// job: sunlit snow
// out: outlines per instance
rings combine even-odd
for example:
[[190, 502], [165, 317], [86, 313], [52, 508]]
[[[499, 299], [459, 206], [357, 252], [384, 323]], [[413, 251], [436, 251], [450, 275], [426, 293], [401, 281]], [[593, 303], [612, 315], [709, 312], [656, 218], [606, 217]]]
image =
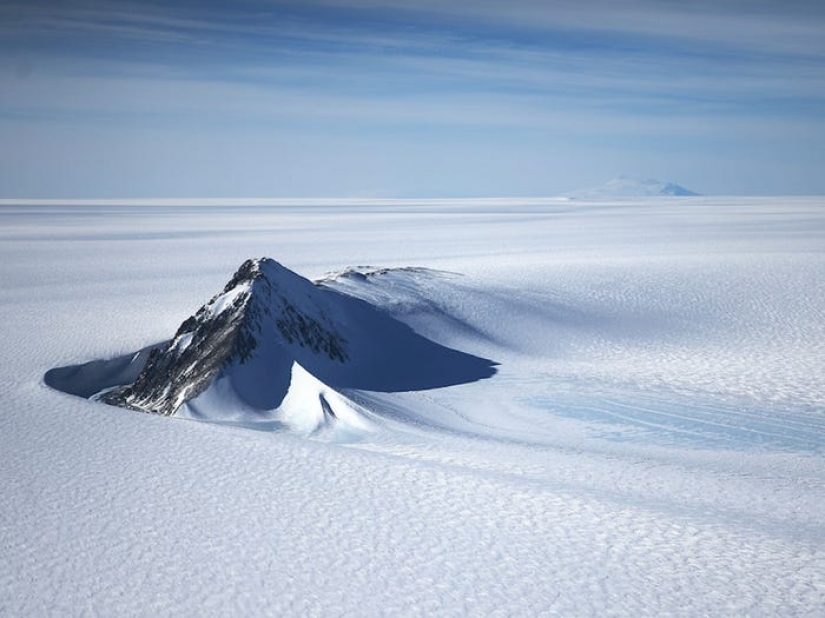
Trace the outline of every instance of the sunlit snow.
[[[825, 606], [825, 250], [825, 200], [818, 198], [727, 198], [681, 197], [609, 200], [268, 201], [211, 203], [0, 203], [0, 345], [0, 477], [4, 494], [0, 512], [0, 615], [818, 615]], [[289, 364], [289, 391], [281, 406], [251, 423], [247, 405], [219, 383], [169, 418], [87, 400], [100, 386], [100, 365], [49, 374], [65, 393], [44, 384], [46, 371], [116, 357], [104, 378], [109, 386], [134, 379], [135, 352], [172, 338], [183, 321], [219, 291], [244, 259], [265, 254], [334, 292], [359, 300], [443, 347], [497, 362], [495, 375], [442, 388], [427, 375], [423, 390], [383, 388], [354, 372], [349, 387], [331, 386], [300, 363]], [[360, 322], [352, 327], [362, 352], [380, 347]], [[392, 384], [405, 385], [404, 351], [399, 349]], [[412, 337], [375, 318], [376, 333]], [[203, 405], [226, 416], [204, 418]]]

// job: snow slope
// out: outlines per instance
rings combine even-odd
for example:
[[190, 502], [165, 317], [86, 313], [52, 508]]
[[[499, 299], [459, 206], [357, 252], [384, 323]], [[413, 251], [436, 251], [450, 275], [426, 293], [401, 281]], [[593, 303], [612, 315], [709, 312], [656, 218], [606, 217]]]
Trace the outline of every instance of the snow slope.
[[[653, 198], [639, 201], [487, 200], [296, 204], [0, 205], [0, 350], [0, 477], [4, 498], [0, 511], [0, 615], [818, 615], [825, 604], [825, 416], [825, 289], [825, 201], [811, 198]], [[119, 358], [106, 379], [115, 382], [133, 376], [132, 353], [169, 338], [249, 255], [273, 255], [290, 269], [321, 280], [325, 289], [371, 305], [418, 337], [499, 364], [490, 378], [423, 390], [369, 389], [314, 377], [304, 361], [288, 365], [291, 388], [278, 413], [252, 431], [233, 417], [231, 395], [210, 408], [228, 412], [221, 424], [192, 422], [199, 404], [170, 418], [117, 408], [52, 389], [42, 381], [50, 367], [75, 367], [55, 376], [85, 396], [102, 374], [99, 366], [76, 367], [92, 359]], [[343, 432], [324, 420], [320, 395], [350, 420]]]

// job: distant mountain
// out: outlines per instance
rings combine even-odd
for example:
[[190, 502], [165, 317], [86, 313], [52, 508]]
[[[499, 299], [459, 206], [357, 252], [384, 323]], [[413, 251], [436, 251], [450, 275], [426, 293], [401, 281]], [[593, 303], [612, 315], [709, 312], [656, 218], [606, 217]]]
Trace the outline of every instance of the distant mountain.
[[[54, 369], [46, 374], [46, 382], [54, 388], [114, 405], [157, 414], [280, 429], [289, 429], [304, 433], [358, 431], [370, 426], [369, 413], [345, 394], [350, 389], [390, 392], [435, 388], [482, 379], [495, 374], [494, 362], [445, 347], [420, 335], [373, 304], [335, 289], [335, 277], [315, 284], [269, 258], [246, 260], [221, 292], [183, 322], [171, 340], [122, 358]], [[412, 268], [359, 273], [346, 271], [341, 277], [363, 279], [363, 285], [396, 272], [399, 278], [421, 274]]]
[[699, 194], [674, 183], [650, 179], [642, 180], [620, 176], [599, 187], [571, 192], [565, 195], [569, 197], [583, 199], [617, 198], [628, 197], [673, 196], [695, 196]]

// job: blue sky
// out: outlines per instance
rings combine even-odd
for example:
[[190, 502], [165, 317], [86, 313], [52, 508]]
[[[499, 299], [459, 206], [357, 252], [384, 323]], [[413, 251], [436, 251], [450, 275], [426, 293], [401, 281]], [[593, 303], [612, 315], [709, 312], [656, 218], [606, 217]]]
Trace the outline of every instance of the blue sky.
[[598, 185], [618, 174], [671, 180], [707, 194], [825, 194], [825, 2], [697, 2], [597, 2], [329, 0], [294, 2], [4, 2], [0, 8], [0, 197], [314, 197], [543, 196]]

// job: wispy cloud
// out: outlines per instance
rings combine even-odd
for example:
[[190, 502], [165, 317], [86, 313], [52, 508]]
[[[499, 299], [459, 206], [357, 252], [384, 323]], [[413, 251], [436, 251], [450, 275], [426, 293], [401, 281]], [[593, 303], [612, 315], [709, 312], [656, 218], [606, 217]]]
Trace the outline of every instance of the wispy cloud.
[[714, 148], [738, 143], [744, 156], [760, 138], [766, 146], [780, 141], [786, 157], [795, 138], [802, 156], [815, 157], [808, 145], [812, 137], [825, 136], [825, 10], [812, 3], [726, 2], [606, 2], [471, 1], [322, 0], [291, 2], [251, 1], [236, 3], [162, 3], [86, 2], [70, 7], [58, 2], [4, 3], [0, 8], [0, 119], [7, 123], [150, 127], [199, 140], [231, 130], [259, 130], [271, 135], [319, 135], [331, 131], [370, 141], [377, 132], [431, 131], [447, 140], [471, 139], [492, 145], [504, 139], [536, 152], [537, 135], [562, 139], [579, 150], [598, 146], [598, 140], [626, 141], [629, 157], [640, 149], [683, 144], [687, 152], [703, 139]]

